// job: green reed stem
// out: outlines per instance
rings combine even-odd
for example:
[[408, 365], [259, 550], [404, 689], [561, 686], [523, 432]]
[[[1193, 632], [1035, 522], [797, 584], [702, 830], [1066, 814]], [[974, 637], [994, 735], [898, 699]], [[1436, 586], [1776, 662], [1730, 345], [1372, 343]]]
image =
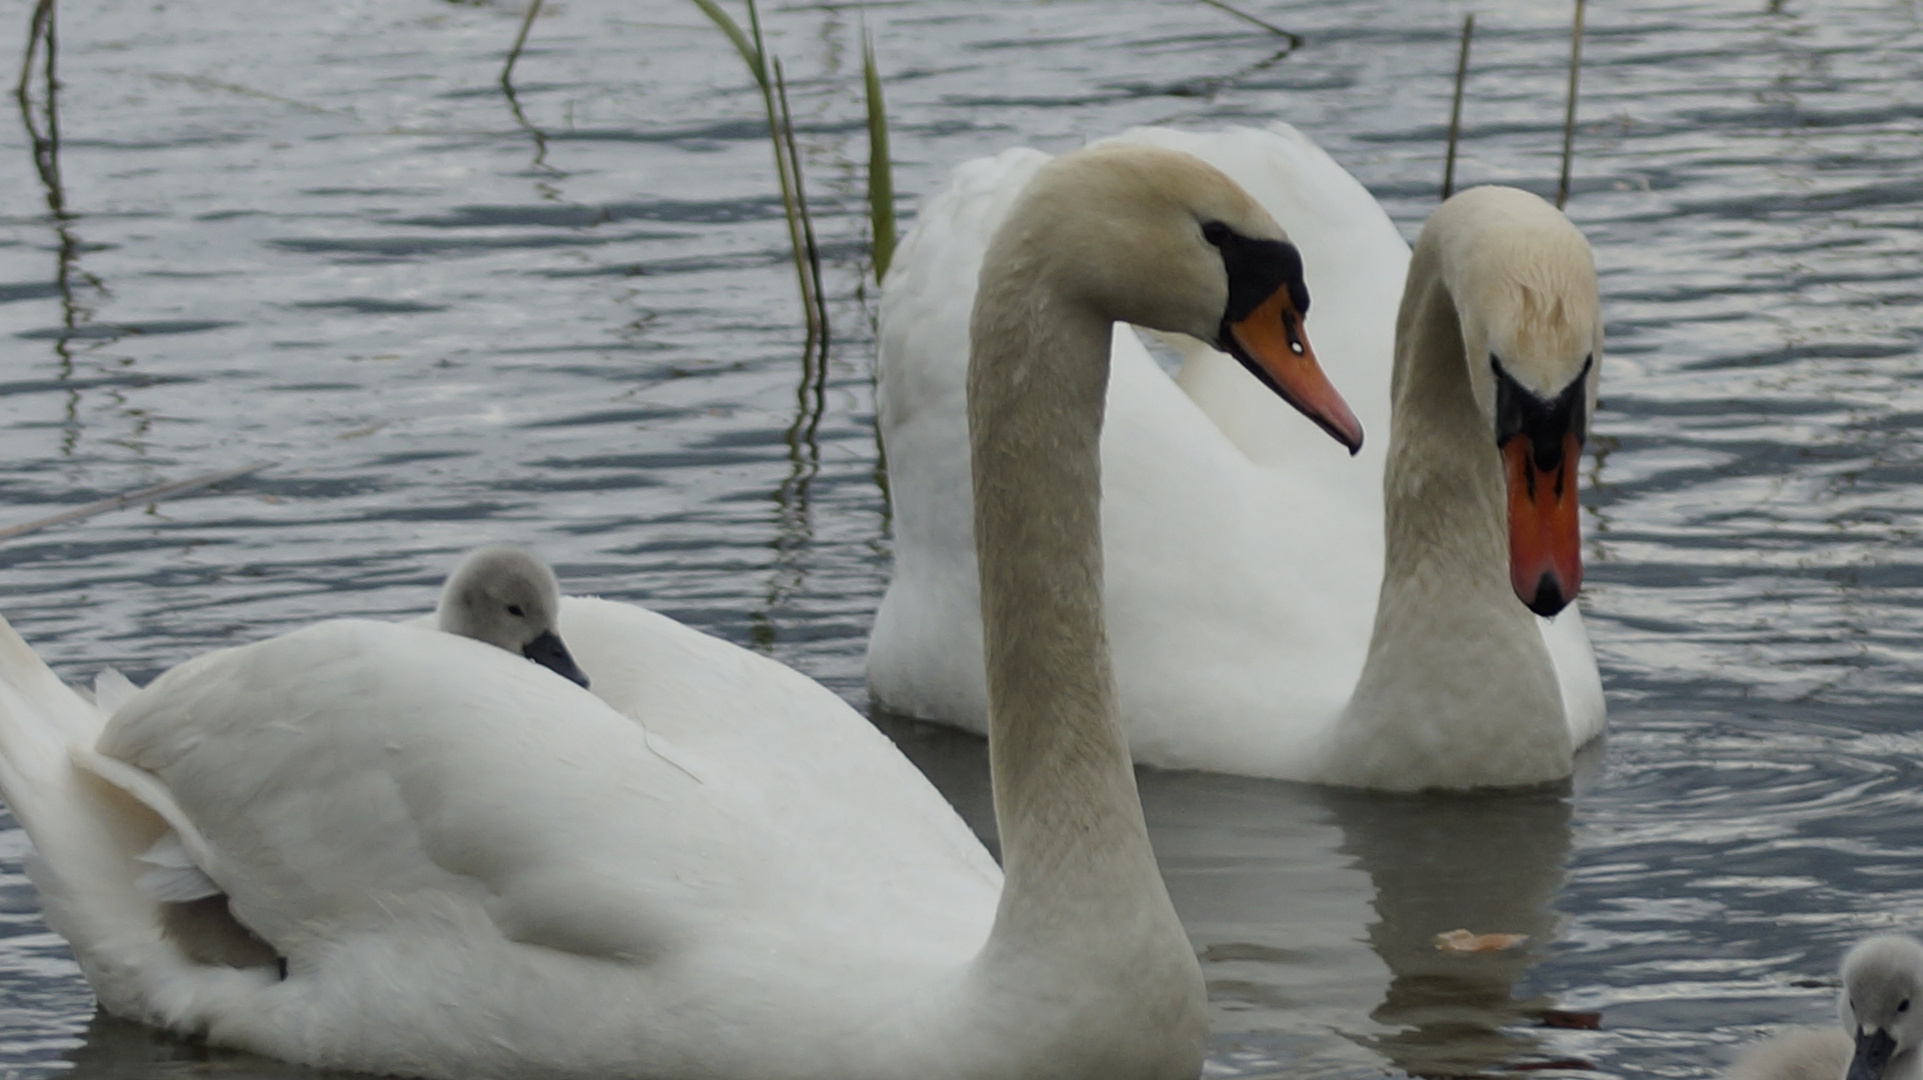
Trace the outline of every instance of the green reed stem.
[[1559, 210], [1564, 207], [1569, 191], [1574, 140], [1581, 50], [1586, 0], [1576, 0], [1572, 36], [1561, 166], [1556, 206]]
[[863, 67], [869, 143], [868, 194], [871, 223], [871, 246], [875, 277], [878, 283], [884, 278], [896, 246], [896, 225], [894, 209], [894, 191], [885, 107], [872, 35], [863, 27]]
[[1440, 198], [1446, 201], [1452, 194], [1469, 57], [1474, 25], [1474, 13], [1465, 16], [1461, 37], [1447, 141], [1445, 169]]
[[746, 32], [713, 0], [692, 0], [730, 40], [746, 64], [760, 92], [774, 156], [810, 347], [827, 339], [825, 298], [820, 287], [819, 255], [800, 188], [799, 154], [792, 135], [792, 119], [787, 110], [785, 85], [778, 85], [778, 60], [772, 71], [754, 0], [746, 0], [750, 26]]

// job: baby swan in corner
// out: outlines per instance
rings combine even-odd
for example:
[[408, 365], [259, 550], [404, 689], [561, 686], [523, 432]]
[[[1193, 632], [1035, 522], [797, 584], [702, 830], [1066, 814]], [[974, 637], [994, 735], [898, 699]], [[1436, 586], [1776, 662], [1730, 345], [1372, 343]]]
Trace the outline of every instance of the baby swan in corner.
[[550, 568], [529, 550], [511, 545], [488, 545], [471, 552], [448, 578], [437, 609], [438, 626], [442, 631], [478, 640], [521, 655], [586, 688], [590, 679], [576, 663], [555, 629], [560, 601], [558, 583]]
[[1923, 994], [1923, 944], [1907, 936], [1883, 935], [1862, 940], [1846, 954], [1841, 969], [1843, 985], [1838, 1004], [1840, 1028], [1803, 1029], [1774, 1038], [1747, 1051], [1726, 1076], [1726, 1080], [1923, 1080]]

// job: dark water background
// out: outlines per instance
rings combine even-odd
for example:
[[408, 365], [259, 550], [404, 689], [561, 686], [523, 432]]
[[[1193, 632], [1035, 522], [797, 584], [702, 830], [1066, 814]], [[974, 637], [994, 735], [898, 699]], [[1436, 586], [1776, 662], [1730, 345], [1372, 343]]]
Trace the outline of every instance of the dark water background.
[[[772, 44], [788, 65], [832, 300], [834, 343], [819, 381], [802, 367], [799, 319], [758, 99], [726, 41], [682, 0], [552, 0], [517, 68], [518, 116], [494, 80], [523, 8], [518, 2], [68, 0], [58, 10], [58, 186], [50, 189], [23, 122], [0, 121], [0, 525], [148, 484], [260, 460], [269, 467], [219, 490], [0, 543], [0, 601], [8, 618], [72, 680], [111, 662], [141, 679], [195, 653], [333, 616], [424, 612], [457, 552], [487, 538], [535, 544], [571, 590], [633, 599], [797, 665], [862, 705], [862, 642], [888, 573], [889, 525], [873, 429], [858, 26], [874, 30], [886, 80], [904, 211], [956, 162], [1018, 142], [1058, 151], [1133, 124], [1296, 123], [1362, 179], [1411, 236], [1435, 201], [1461, 4], [1248, 0], [1249, 9], [1305, 36], [1299, 49], [1193, 0], [784, 4], [765, 12]], [[1923, 504], [1923, 383], [1916, 360], [1923, 247], [1923, 15], [1914, 1], [1623, 2], [1591, 8], [1571, 214], [1597, 248], [1611, 341], [1587, 482], [1588, 615], [1611, 701], [1610, 733], [1567, 796], [1385, 800], [1200, 775], [1145, 775], [1145, 801], [1174, 894], [1205, 960], [1216, 1010], [1210, 1076], [1495, 1075], [1530, 1064], [1557, 1076], [1706, 1077], [1774, 1024], [1826, 1021], [1836, 956], [1872, 928], [1923, 929], [1917, 706], [1923, 705], [1923, 562], [1913, 545]], [[0, 831], [0, 1076], [313, 1075], [171, 1042], [94, 1016], [91, 997], [19, 871], [24, 836]], [[1568, 42], [1565, 4], [1480, 3], [1459, 178], [1553, 190]], [[915, 726], [893, 731], [978, 822], [987, 802], [979, 744]], [[1429, 936], [1458, 926], [1534, 934], [1527, 951], [1467, 959], [1436, 954]], [[1547, 1007], [1601, 1013], [1600, 1031], [1538, 1027]], [[0, 27], [24, 47], [29, 13], [18, 4]]]

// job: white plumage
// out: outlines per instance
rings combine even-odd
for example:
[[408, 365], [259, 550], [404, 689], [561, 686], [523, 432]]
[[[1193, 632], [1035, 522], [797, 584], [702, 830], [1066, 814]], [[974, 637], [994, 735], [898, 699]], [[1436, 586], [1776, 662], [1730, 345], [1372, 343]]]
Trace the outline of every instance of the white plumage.
[[[1600, 680], [1580, 615], [1572, 605], [1552, 621], [1529, 616], [1494, 569], [1489, 608], [1508, 603], [1517, 617], [1467, 618], [1441, 600], [1413, 611], [1404, 639], [1445, 643], [1468, 635], [1484, 641], [1474, 678], [1498, 688], [1517, 684], [1525, 716], [1488, 719], [1485, 703], [1424, 680], [1379, 679], [1369, 710], [1400, 715], [1369, 727], [1371, 741], [1400, 748], [1388, 761], [1362, 761], [1338, 739], [1360, 690], [1384, 578], [1384, 472], [1391, 440], [1390, 384], [1398, 308], [1410, 251], [1368, 191], [1303, 135], [1283, 125], [1202, 135], [1138, 128], [1119, 140], [1173, 147], [1209, 160], [1257, 198], [1300, 248], [1312, 304], [1306, 327], [1329, 378], [1353, 406], [1370, 438], [1354, 461], [1272, 395], [1253, 393], [1251, 377], [1231, 358], [1190, 339], [1170, 339], [1183, 358], [1178, 375], [1165, 375], [1129, 326], [1116, 326], [1102, 463], [1106, 614], [1124, 720], [1137, 761], [1170, 767], [1400, 789], [1534, 783], [1569, 774], [1572, 750], [1600, 733], [1604, 712]], [[963, 164], [926, 205], [891, 266], [881, 310], [878, 406], [893, 505], [895, 568], [870, 641], [867, 672], [876, 703], [899, 713], [983, 730], [986, 705], [969, 506], [963, 381], [974, 280], [988, 237], [1019, 189], [1048, 158], [1030, 149]], [[1523, 759], [1508, 750], [1522, 742], [1558, 744]], [[1421, 648], [1395, 665], [1405, 675], [1424, 666]], [[1561, 700], [1538, 703], [1535, 687], [1546, 678]], [[1443, 648], [1437, 666], [1460, 666]], [[1518, 740], [1517, 724], [1537, 731]]]
[[[593, 690], [487, 643], [423, 628], [344, 619], [186, 662], [105, 712], [65, 686], [0, 622], [0, 792], [34, 842], [42, 901], [108, 1011], [209, 1040], [312, 1065], [471, 1080], [493, 1077], [1176, 1080], [1199, 1072], [1207, 1031], [1205, 985], [1155, 864], [1113, 702], [1099, 606], [1096, 459], [1109, 322], [1132, 315], [1214, 340], [1228, 318], [1233, 273], [1211, 234], [1279, 247], [1278, 229], [1244, 193], [1193, 157], [1140, 149], [1066, 156], [1032, 185], [992, 262], [1000, 300], [982, 302], [975, 410], [981, 423], [983, 548], [998, 678], [990, 747], [1005, 875], [931, 785], [879, 732], [826, 689], [782, 665], [635, 607], [578, 598], [560, 602], [558, 628]], [[179, 862], [174, 845], [223, 895], [170, 905], [137, 886], [140, 874]], [[1058, 448], [1039, 468], [996, 454], [1040, 442]], [[1077, 200], [1101, 192], [1099, 213]]]

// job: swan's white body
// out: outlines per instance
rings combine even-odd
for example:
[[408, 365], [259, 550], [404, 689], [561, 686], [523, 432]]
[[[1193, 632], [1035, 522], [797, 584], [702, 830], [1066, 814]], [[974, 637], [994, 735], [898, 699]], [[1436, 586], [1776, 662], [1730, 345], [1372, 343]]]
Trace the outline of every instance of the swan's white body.
[[1797, 1029], [1778, 1036], [1747, 1050], [1725, 1076], [1731, 1080], [1923, 1080], [1923, 945], [1909, 937], [1881, 934], [1858, 943], [1845, 957], [1841, 967], [1843, 987], [1838, 996], [1838, 1027]]
[[[1398, 308], [1410, 251], [1368, 191], [1298, 131], [1283, 125], [1202, 136], [1152, 128], [1128, 132], [1120, 140], [1170, 146], [1206, 159], [1259, 199], [1301, 250], [1312, 305], [1307, 327], [1329, 376], [1371, 435], [1353, 462], [1274, 396], [1250, 393], [1250, 376], [1229, 356], [1183, 338], [1180, 373], [1168, 377], [1128, 326], [1116, 326], [1102, 459], [1105, 604], [1125, 725], [1136, 760], [1161, 766], [1398, 789], [1536, 783], [1568, 774], [1572, 750], [1600, 733], [1604, 711], [1599, 672], [1574, 605], [1552, 620], [1534, 618], [1503, 588], [1494, 602], [1514, 605], [1516, 617], [1426, 604], [1405, 627], [1398, 679], [1379, 679], [1367, 703], [1357, 704], [1383, 585], [1385, 527], [1383, 481], [1391, 435], [1390, 384]], [[925, 209], [891, 267], [882, 303], [878, 406], [893, 505], [896, 566], [869, 644], [868, 675], [874, 700], [889, 710], [982, 731], [986, 707], [970, 520], [963, 385], [974, 274], [987, 238], [1021, 184], [1048, 158], [1029, 149], [964, 164]], [[1493, 685], [1551, 682], [1561, 698], [1526, 716], [1489, 713], [1481, 699], [1455, 697], [1447, 681], [1425, 680], [1423, 641], [1449, 642], [1468, 635], [1485, 643], [1474, 679]], [[1356, 707], [1396, 716], [1373, 727], [1368, 762], [1338, 737]], [[1513, 755], [1516, 725], [1556, 729], [1530, 757]], [[1446, 648], [1433, 656], [1439, 670], [1460, 663]]]
[[[633, 606], [564, 599], [557, 624], [593, 691], [492, 645], [421, 627], [343, 620], [194, 659], [135, 693], [119, 686], [89, 702], [60, 682], [0, 621], [0, 792], [35, 843], [43, 905], [109, 1011], [216, 1042], [312, 1065], [471, 1080], [495, 1077], [1176, 1080], [1199, 1073], [1207, 1033], [1205, 985], [1149, 848], [1101, 629], [1098, 460], [1110, 323], [1127, 316], [1211, 339], [1258, 324], [1234, 299], [1283, 244], [1274, 222], [1220, 174], [1184, 155], [1141, 151], [1073, 154], [1044, 172], [1012, 215], [985, 273], [972, 391], [993, 708], [989, 749], [1005, 873], [916, 769], [834, 694], [787, 668]], [[165, 904], [139, 879], [185, 862], [221, 894]], [[1300, 389], [1321, 375], [1272, 341], [1244, 348]], [[1318, 422], [1343, 426], [1340, 399], [1322, 404]], [[1035, 468], [1026, 455], [1043, 443], [1057, 451]]]
[[[199, 965], [159, 930], [160, 906], [130, 886], [164, 820], [68, 767], [69, 747], [90, 747], [105, 718], [46, 671], [11, 630], [4, 630], [0, 738], [8, 802], [37, 845], [35, 874], [51, 924], [70, 940], [103, 1005], [116, 1014], [278, 1057], [323, 1066], [453, 1077], [521, 1076], [530, 1060], [559, 1076], [689, 1076], [948, 1075], [967, 1047], [941, 1039], [970, 959], [989, 935], [1001, 873], [945, 802], [874, 728], [826, 689], [779, 664], [631, 606], [569, 598], [560, 625], [596, 693], [491, 646], [422, 628], [343, 620], [176, 667], [118, 709], [111, 732], [83, 762], [131, 788], [149, 776], [150, 806], [174, 806], [236, 917], [287, 959], [289, 971]], [[67, 739], [31, 723], [59, 717]]]

